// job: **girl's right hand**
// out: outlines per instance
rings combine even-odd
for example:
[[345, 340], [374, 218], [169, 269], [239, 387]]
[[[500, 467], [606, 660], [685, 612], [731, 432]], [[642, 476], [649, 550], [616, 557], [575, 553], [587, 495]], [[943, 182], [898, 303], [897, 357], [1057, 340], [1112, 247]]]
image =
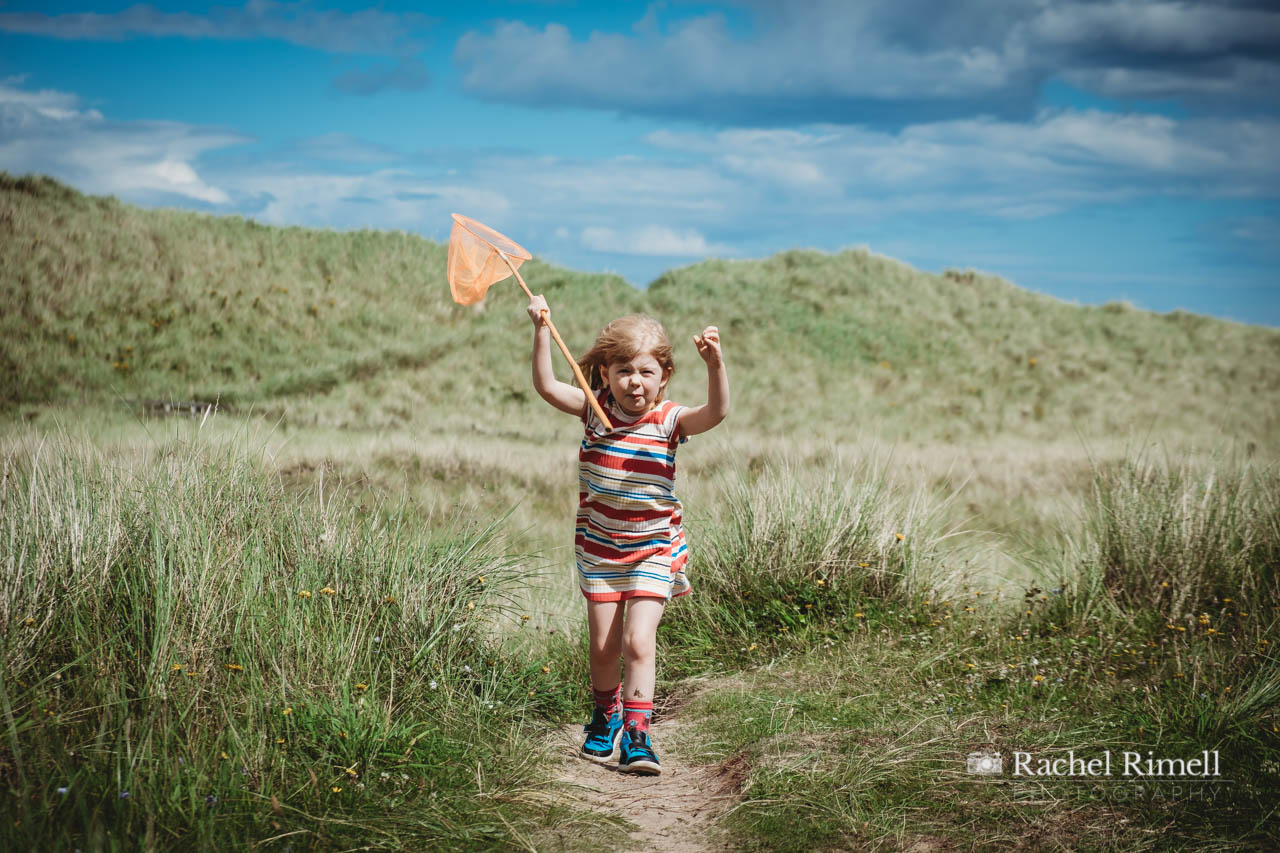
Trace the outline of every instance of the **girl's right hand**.
[[543, 326], [549, 314], [549, 309], [543, 295], [539, 294], [531, 297], [527, 310], [535, 328], [539, 328]]

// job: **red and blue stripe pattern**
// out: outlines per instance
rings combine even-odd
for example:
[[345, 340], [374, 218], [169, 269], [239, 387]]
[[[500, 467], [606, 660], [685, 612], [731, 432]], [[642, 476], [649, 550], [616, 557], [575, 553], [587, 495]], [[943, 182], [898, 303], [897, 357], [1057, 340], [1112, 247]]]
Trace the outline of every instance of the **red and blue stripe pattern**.
[[606, 391], [600, 398], [616, 428], [608, 433], [589, 409], [579, 456], [579, 507], [576, 520], [575, 547], [580, 586], [586, 599], [598, 601], [618, 601], [640, 596], [668, 599], [691, 591], [684, 570], [687, 559], [681, 505], [674, 493], [676, 452], [679, 416], [686, 408], [666, 400], [644, 415], [630, 419], [620, 411]]

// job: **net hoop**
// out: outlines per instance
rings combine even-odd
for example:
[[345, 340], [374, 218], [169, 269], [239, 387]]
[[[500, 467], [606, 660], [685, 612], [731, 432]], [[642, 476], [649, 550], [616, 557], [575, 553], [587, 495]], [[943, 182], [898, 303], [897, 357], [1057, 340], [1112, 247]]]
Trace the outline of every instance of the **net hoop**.
[[533, 256], [526, 249], [499, 232], [468, 217], [454, 213], [448, 251], [447, 277], [454, 300], [463, 305], [472, 305], [480, 302], [491, 285], [510, 276], [515, 268]]
[[525, 248], [501, 233], [469, 217], [453, 212], [452, 217], [455, 222], [474, 236], [510, 257], [522, 261], [529, 260], [533, 257]]

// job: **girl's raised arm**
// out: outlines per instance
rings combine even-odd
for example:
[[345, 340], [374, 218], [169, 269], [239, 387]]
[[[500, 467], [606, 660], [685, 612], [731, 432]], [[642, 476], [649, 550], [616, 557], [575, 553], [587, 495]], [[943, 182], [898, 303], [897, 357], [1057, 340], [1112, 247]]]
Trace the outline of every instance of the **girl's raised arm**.
[[527, 309], [535, 328], [532, 358], [533, 384], [540, 396], [556, 408], [566, 413], [581, 417], [586, 410], [587, 402], [585, 393], [578, 387], [557, 380], [554, 375], [550, 346], [550, 331], [545, 322], [550, 312], [543, 296], [537, 295], [532, 297]]
[[678, 428], [681, 435], [690, 436], [708, 431], [723, 421], [729, 412], [730, 400], [729, 386], [717, 327], [709, 326], [699, 335], [695, 335], [693, 341], [706, 365], [708, 373], [708, 402], [704, 405], [688, 409], [681, 415]]

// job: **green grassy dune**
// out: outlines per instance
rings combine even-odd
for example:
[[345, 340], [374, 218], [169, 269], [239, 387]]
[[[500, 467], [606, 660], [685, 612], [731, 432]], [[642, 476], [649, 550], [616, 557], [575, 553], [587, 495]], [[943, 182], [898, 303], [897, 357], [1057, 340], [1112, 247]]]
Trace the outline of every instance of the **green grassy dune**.
[[[86, 197], [48, 179], [0, 177], [4, 317], [0, 335], [0, 402], [7, 408], [165, 398], [215, 400], [237, 411], [256, 410], [302, 424], [386, 428], [491, 423], [546, 415], [529, 401], [527, 320], [514, 282], [496, 285], [483, 312], [453, 304], [443, 277], [446, 247], [404, 233], [265, 227], [241, 218], [133, 208], [109, 198]], [[624, 311], [645, 310], [660, 316], [679, 345], [674, 396], [696, 399], [704, 392], [689, 336], [711, 322], [721, 327], [734, 379], [735, 422], [742, 428], [771, 434], [796, 432], [836, 437], [871, 431], [889, 438], [960, 440], [1004, 436], [1052, 437], [1069, 430], [1097, 436], [1133, 428], [1189, 436], [1211, 431], [1275, 446], [1280, 378], [1280, 331], [1181, 313], [1157, 315], [1115, 304], [1097, 308], [1071, 305], [978, 273], [926, 274], [863, 249], [833, 254], [795, 250], [761, 261], [708, 261], [667, 273], [641, 293], [614, 277], [582, 274], [530, 261], [523, 272], [536, 292], [545, 292], [567, 342], [583, 351], [601, 325]]]

